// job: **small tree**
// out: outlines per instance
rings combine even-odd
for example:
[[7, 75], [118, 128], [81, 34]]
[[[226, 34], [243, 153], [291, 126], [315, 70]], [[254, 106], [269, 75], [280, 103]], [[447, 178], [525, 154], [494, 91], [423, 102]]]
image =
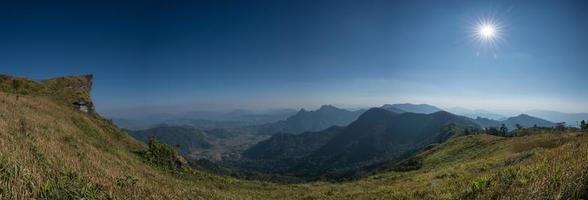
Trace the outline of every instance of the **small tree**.
[[508, 128], [504, 125], [506, 124], [502, 124], [500, 128], [500, 132], [502, 136], [507, 136], [508, 132]]
[[12, 81], [12, 85], [15, 92], [18, 92], [19, 90], [23, 85], [23, 83], [19, 80], [16, 79]]
[[500, 132], [499, 132], [498, 128], [494, 127], [490, 127], [486, 129], [486, 134], [499, 136]]
[[172, 169], [181, 169], [185, 164], [178, 152], [171, 145], [159, 143], [154, 136], [150, 136], [147, 143], [148, 149], [147, 151], [143, 152], [143, 156], [150, 162], [154, 164], [165, 168]]
[[559, 122], [561, 123], [557, 123], [555, 129], [560, 131], [564, 131], [565, 129], [566, 123], [564, 122]]

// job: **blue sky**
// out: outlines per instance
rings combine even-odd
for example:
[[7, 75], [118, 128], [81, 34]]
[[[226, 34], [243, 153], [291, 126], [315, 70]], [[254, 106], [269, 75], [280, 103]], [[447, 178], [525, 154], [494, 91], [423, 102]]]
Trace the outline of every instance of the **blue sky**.
[[[332, 104], [344, 107], [367, 107], [399, 102], [428, 103], [443, 107], [459, 107], [489, 109], [546, 109], [574, 112], [588, 112], [588, 92], [582, 91], [588, 84], [588, 4], [582, 1], [318, 1], [212, 1], [4, 1], [0, 3], [0, 73], [43, 79], [64, 75], [92, 73], [95, 77], [93, 96], [99, 111], [106, 113], [136, 107], [158, 107], [172, 110], [195, 109], [213, 110], [222, 109], [315, 108], [323, 104]], [[471, 38], [473, 25], [477, 19], [490, 17], [497, 20], [502, 27], [502, 39], [496, 49], [482, 46]]]

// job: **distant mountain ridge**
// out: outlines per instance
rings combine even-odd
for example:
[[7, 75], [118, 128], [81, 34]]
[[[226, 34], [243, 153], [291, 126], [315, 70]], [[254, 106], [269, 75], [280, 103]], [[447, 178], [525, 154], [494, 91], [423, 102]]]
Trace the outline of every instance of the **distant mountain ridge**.
[[489, 111], [480, 109], [470, 109], [459, 107], [452, 107], [445, 110], [454, 114], [465, 116], [470, 118], [475, 119], [478, 117], [491, 119], [494, 120], [503, 120], [508, 118], [504, 115]]
[[495, 127], [499, 127], [503, 124], [510, 130], [516, 129], [517, 124], [525, 128], [530, 127], [536, 126], [541, 127], [552, 127], [556, 125], [555, 123], [539, 118], [535, 117], [525, 114], [521, 114], [514, 117], [510, 117], [504, 120], [495, 120], [484, 118], [479, 117], [473, 120], [484, 128]]
[[300, 134], [301, 133], [311, 131], [319, 131], [334, 126], [345, 126], [358, 118], [366, 110], [348, 111], [350, 110], [341, 109], [331, 105], [323, 105], [318, 110], [308, 111], [302, 109], [294, 115], [289, 117], [285, 120], [283, 120], [273, 123], [266, 124], [258, 127], [258, 132], [263, 134], [286, 133]]
[[531, 110], [533, 111], [528, 111], [526, 112], [534, 116], [540, 117], [547, 120], [554, 122], [564, 122], [568, 125], [571, 126], [575, 126], [577, 127], [579, 122], [583, 120], [588, 120], [588, 113], [567, 113], [554, 111], [542, 110]]
[[165, 113], [149, 115], [138, 117], [113, 117], [112, 120], [119, 127], [132, 130], [137, 130], [153, 128], [165, 124], [180, 126], [187, 125], [199, 128], [228, 128], [258, 125], [275, 122], [286, 119], [288, 117], [296, 113], [296, 110], [289, 109], [273, 110], [261, 112], [255, 112], [247, 110], [238, 109], [227, 112], [213, 111], [191, 111], [182, 113], [170, 114]]
[[385, 109], [396, 113], [400, 113], [409, 112], [414, 113], [429, 114], [441, 111], [443, 111], [443, 110], [434, 106], [426, 104], [418, 104], [405, 103], [401, 104], [385, 104], [380, 108]]

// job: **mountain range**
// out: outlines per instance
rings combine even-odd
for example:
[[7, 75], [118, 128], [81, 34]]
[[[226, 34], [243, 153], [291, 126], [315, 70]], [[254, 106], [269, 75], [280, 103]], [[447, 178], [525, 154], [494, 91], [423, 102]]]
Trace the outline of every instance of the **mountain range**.
[[525, 114], [520, 114], [520, 115], [502, 120], [494, 120], [485, 118], [477, 117], [474, 121], [484, 128], [499, 127], [503, 124], [510, 130], [513, 130], [517, 128], [517, 124], [524, 128], [533, 127], [535, 126], [540, 127], [554, 127], [556, 124], [552, 122]]
[[459, 107], [451, 107], [453, 108], [449, 108], [445, 109], [446, 111], [459, 115], [465, 116], [470, 118], [475, 119], [479, 117], [484, 118], [495, 120], [503, 120], [507, 118], [507, 116], [502, 114], [498, 114], [498, 113], [480, 109], [470, 109]]
[[257, 168], [249, 162], [245, 162], [245, 168], [261, 170], [273, 170], [277, 173], [295, 176], [313, 177], [328, 176], [332, 175], [334, 169], [346, 170], [352, 167], [363, 166], [380, 161], [398, 159], [408, 155], [431, 144], [442, 142], [463, 132], [464, 128], [480, 128], [477, 124], [465, 117], [457, 116], [447, 112], [441, 111], [429, 114], [412, 113], [408, 112], [402, 113], [397, 113], [381, 108], [372, 108], [361, 115], [357, 120], [345, 127], [332, 127], [323, 131], [315, 132], [307, 132], [299, 135], [287, 134], [274, 135], [269, 139], [259, 143], [244, 152], [244, 158], [263, 163], [271, 162], [275, 169], [268, 169], [264, 166]]
[[166, 113], [153, 114], [141, 116], [113, 117], [112, 121], [120, 127], [131, 130], [136, 130], [152, 128], [159, 126], [163, 124], [180, 126], [187, 125], [199, 128], [231, 128], [264, 124], [274, 122], [285, 119], [290, 116], [296, 113], [296, 111], [292, 109], [281, 109], [258, 112], [240, 109], [236, 109], [228, 112], [212, 111], [192, 111], [172, 114]]
[[339, 108], [329, 105], [323, 105], [317, 110], [309, 111], [302, 109], [294, 115], [289, 117], [285, 120], [283, 120], [273, 123], [266, 124], [258, 127], [258, 132], [263, 134], [286, 133], [290, 133], [297, 134], [309, 131], [319, 131], [334, 126], [345, 126], [357, 119], [366, 110], [361, 110], [351, 111]]
[[542, 110], [530, 110], [532, 111], [527, 111], [527, 113], [553, 122], [565, 122], [568, 126], [572, 126], [579, 127], [579, 123], [583, 120], [587, 120], [588, 118], [588, 113], [567, 113], [554, 111]]
[[381, 108], [397, 113], [409, 112], [414, 113], [429, 114], [441, 111], [443, 111], [443, 110], [434, 106], [426, 104], [418, 104], [404, 103], [402, 104], [386, 104], [382, 106], [381, 107]]

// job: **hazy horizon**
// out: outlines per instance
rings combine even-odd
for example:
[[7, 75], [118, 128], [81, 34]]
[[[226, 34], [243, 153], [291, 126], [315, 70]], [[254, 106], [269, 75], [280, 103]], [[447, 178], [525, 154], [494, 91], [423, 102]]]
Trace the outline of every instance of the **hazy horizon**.
[[[301, 1], [264, 1], [258, 5], [241, 1], [160, 2], [153, 1], [99, 2], [42, 1], [35, 6], [20, 2], [7, 3], [0, 8], [0, 25], [4, 28], [0, 35], [0, 72], [41, 80], [65, 75], [90, 73], [95, 75], [92, 94], [99, 113], [121, 112], [126, 110], [172, 112], [195, 110], [223, 110], [240, 109], [257, 110], [289, 108], [313, 110], [327, 103], [344, 108], [363, 108], [395, 103], [429, 104], [442, 108], [461, 107], [471, 109], [524, 111], [529, 110], [551, 110], [571, 113], [588, 112], [588, 94], [585, 90], [588, 66], [588, 3], [581, 1], [505, 1]], [[492, 24], [491, 39], [476, 35], [481, 21]]]
[[259, 114], [264, 114], [268, 113], [290, 111], [297, 112], [302, 109], [307, 111], [318, 110], [321, 106], [330, 105], [338, 108], [352, 111], [377, 107], [387, 104], [403, 104], [407, 103], [416, 105], [423, 104], [434, 106], [440, 109], [460, 115], [465, 113], [474, 114], [496, 114], [501, 115], [504, 117], [512, 117], [521, 114], [530, 114], [530, 112], [543, 111], [552, 111], [570, 114], [587, 113], [585, 112], [572, 112], [550, 109], [498, 109], [476, 108], [457, 106], [439, 106], [434, 104], [405, 102], [392, 102], [377, 105], [353, 106], [349, 106], [333, 104], [323, 104], [310, 106], [294, 107], [253, 108], [251, 107], [239, 107], [232, 104], [233, 107], [229, 106], [224, 106], [221, 108], [217, 108], [221, 106], [211, 106], [196, 104], [162, 105], [148, 105], [132, 107], [128, 107], [109, 110], [99, 110], [98, 112], [107, 117], [116, 118], [140, 119], [141, 118], [162, 115], [171, 115], [184, 114], [192, 112], [202, 112], [223, 113], [227, 113], [235, 111], [244, 111]]

